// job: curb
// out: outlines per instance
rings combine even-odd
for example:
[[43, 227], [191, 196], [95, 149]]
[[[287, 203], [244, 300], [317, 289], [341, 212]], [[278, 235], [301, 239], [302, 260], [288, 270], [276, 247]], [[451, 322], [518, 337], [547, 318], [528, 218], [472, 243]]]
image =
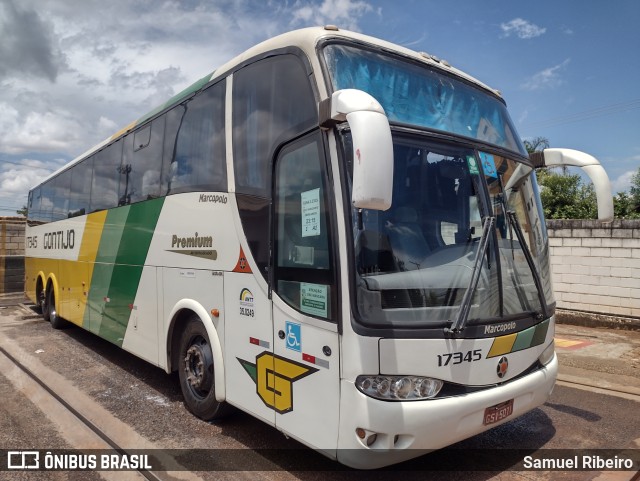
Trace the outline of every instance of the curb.
[[604, 328], [618, 330], [623, 330], [640, 331], [640, 318], [634, 317], [628, 317], [604, 314], [585, 311], [570, 310], [557, 308], [555, 314], [556, 323], [596, 328]]

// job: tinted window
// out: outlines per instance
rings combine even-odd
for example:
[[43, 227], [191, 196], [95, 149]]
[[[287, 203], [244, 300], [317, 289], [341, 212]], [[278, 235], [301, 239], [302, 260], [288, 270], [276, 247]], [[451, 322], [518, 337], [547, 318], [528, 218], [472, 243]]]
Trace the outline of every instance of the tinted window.
[[234, 163], [237, 192], [269, 197], [271, 158], [277, 145], [314, 126], [317, 122], [317, 110], [315, 98], [304, 65], [295, 55], [282, 55], [263, 60], [247, 66], [234, 74], [233, 114], [234, 132]]
[[186, 104], [186, 110], [178, 134], [173, 161], [169, 167], [167, 193], [214, 190], [219, 191], [227, 189], [226, 171], [224, 116], [225, 81], [222, 81], [200, 93]]
[[52, 213], [53, 209], [55, 188], [54, 187], [54, 179], [53, 179], [42, 185], [41, 191], [40, 210], [39, 220], [43, 222], [50, 222], [52, 219]]
[[123, 177], [124, 184], [120, 185], [121, 193], [120, 197], [121, 204], [127, 204], [158, 197], [160, 193], [160, 183], [162, 164], [163, 141], [165, 118], [160, 116], [150, 124], [140, 130], [128, 135], [124, 140], [124, 147], [123, 164], [120, 170]]
[[53, 181], [53, 197], [52, 220], [60, 220], [68, 217], [69, 211], [68, 207], [69, 203], [69, 192], [71, 184], [71, 171], [67, 170], [56, 177]]
[[92, 158], [88, 158], [77, 164], [71, 170], [71, 181], [68, 211], [69, 209], [69, 217], [73, 217], [85, 214], [89, 212], [92, 172], [93, 168], [92, 163]]
[[94, 162], [94, 174], [92, 180], [91, 212], [115, 207], [119, 205], [119, 191], [121, 172], [122, 140], [119, 140], [93, 156]]
[[170, 187], [171, 171], [175, 154], [177, 137], [186, 109], [184, 105], [178, 105], [162, 116], [165, 118], [165, 129], [163, 155], [162, 174], [162, 195], [167, 195]]
[[37, 222], [41, 220], [41, 186], [32, 191], [29, 195], [28, 216], [28, 220]]

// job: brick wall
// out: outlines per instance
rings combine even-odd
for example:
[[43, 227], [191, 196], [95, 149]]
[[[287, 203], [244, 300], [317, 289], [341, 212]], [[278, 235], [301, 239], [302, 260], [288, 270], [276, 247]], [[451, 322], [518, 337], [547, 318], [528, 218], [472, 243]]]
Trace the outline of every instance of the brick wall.
[[613, 315], [640, 317], [640, 220], [616, 220], [608, 225], [592, 220], [548, 220], [547, 225], [550, 239], [551, 261], [557, 306], [562, 309], [585, 311]]
[[25, 219], [21, 217], [0, 217], [0, 294], [17, 293], [24, 291], [24, 257], [25, 235]]

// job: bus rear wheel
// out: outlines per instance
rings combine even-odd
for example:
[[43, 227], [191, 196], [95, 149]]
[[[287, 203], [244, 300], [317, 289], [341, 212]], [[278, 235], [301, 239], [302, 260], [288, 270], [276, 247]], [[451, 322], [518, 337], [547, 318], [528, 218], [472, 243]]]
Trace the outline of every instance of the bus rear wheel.
[[214, 363], [212, 349], [204, 324], [197, 316], [193, 316], [187, 323], [180, 338], [179, 360], [178, 369], [181, 388], [187, 408], [196, 416], [206, 421], [221, 419], [229, 414], [230, 406], [223, 402], [218, 402], [215, 397]]
[[36, 308], [44, 317], [45, 311], [46, 297], [42, 282], [39, 278], [36, 287], [36, 297], [37, 303]]
[[68, 322], [63, 319], [58, 315], [56, 305], [55, 295], [54, 290], [51, 285], [47, 291], [45, 304], [44, 311], [45, 317], [51, 324], [54, 329], [62, 329], [68, 327]]

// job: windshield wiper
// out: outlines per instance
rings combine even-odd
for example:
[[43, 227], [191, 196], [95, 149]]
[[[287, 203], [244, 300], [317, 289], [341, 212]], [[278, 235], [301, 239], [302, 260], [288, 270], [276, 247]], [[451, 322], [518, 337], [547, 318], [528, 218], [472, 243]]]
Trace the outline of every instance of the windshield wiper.
[[542, 319], [546, 319], [550, 317], [547, 310], [547, 306], [542, 287], [542, 284], [540, 276], [535, 266], [531, 252], [525, 241], [521, 226], [517, 218], [515, 211], [511, 210], [506, 212], [508, 221], [515, 230], [516, 236], [519, 242], [525, 257], [527, 263], [531, 271], [541, 307], [541, 313], [537, 313], [537, 318]]
[[495, 221], [495, 217], [491, 216], [486, 216], [483, 222], [483, 230], [482, 234], [476, 255], [470, 283], [463, 298], [455, 321], [450, 321], [451, 326], [444, 327], [444, 334], [449, 335], [456, 337], [461, 334], [467, 322], [472, 300], [480, 278], [482, 264], [488, 250], [490, 233], [492, 232]]

